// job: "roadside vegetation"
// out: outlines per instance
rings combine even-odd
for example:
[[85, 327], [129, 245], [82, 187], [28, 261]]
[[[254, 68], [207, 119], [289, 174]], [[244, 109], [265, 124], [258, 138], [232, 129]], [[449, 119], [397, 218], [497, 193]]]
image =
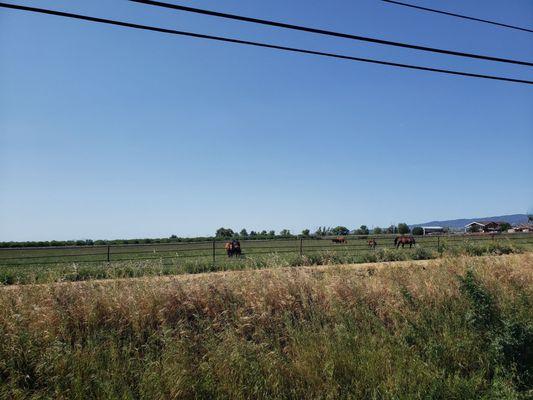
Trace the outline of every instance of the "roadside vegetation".
[[525, 399], [533, 396], [533, 255], [529, 254], [478, 258], [460, 256], [407, 265], [376, 264], [372, 266], [292, 268], [159, 278], [1, 287], [0, 291], [0, 398], [109, 399], [345, 399], [349, 398], [404, 399], [436, 398], [477, 399]]

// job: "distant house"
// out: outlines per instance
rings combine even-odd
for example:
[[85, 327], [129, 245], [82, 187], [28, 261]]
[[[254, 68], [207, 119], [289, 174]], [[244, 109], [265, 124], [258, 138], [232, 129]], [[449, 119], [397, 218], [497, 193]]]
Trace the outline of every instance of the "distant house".
[[424, 226], [426, 227], [422, 227], [423, 231], [423, 235], [427, 235], [444, 233], [445, 231], [444, 227], [438, 226]]
[[498, 221], [475, 221], [468, 224], [464, 226], [465, 232], [483, 232], [490, 233], [499, 232], [503, 223]]
[[533, 232], [533, 224], [521, 224], [519, 225], [513, 226], [512, 228], [507, 231], [510, 233], [517, 233], [522, 232], [526, 233], [529, 232]]

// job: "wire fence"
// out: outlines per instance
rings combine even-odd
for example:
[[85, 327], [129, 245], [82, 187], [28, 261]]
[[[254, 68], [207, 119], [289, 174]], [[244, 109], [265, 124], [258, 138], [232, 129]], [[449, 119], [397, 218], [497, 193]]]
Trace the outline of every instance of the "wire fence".
[[[147, 260], [172, 260], [203, 259], [214, 264], [228, 258], [223, 241], [214, 240], [202, 242], [110, 245], [47, 247], [5, 248], [0, 249], [0, 266], [23, 266], [77, 263], [105, 263]], [[302, 256], [324, 252], [343, 253], [362, 253], [384, 248], [394, 248], [394, 239], [396, 235], [361, 235], [359, 236], [347, 236], [345, 243], [334, 243], [331, 237], [312, 238], [241, 240], [242, 258], [258, 257], [273, 254], [292, 254]], [[479, 244], [497, 241], [533, 247], [533, 233], [515, 233], [513, 234], [483, 235], [432, 235], [415, 237], [416, 241], [414, 248], [421, 247], [439, 251], [445, 248], [452, 248], [468, 243]], [[373, 249], [368, 243], [372, 239], [376, 241], [376, 245]], [[404, 249], [410, 249], [407, 244]]]

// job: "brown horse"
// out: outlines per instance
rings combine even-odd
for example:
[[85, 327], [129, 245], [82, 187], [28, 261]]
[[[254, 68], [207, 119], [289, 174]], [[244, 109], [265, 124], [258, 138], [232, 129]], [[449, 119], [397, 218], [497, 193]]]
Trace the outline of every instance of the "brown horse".
[[377, 245], [377, 241], [373, 238], [368, 241], [368, 245], [371, 249], [375, 249]]
[[224, 247], [226, 251], [228, 257], [232, 257], [233, 253], [233, 244], [230, 240], [230, 242], [226, 242]]
[[238, 240], [232, 240], [232, 241], [225, 243], [225, 249], [228, 257], [239, 256], [241, 256], [242, 253], [240, 243]]
[[347, 242], [347, 240], [343, 237], [340, 237], [332, 239], [333, 244], [334, 243], [341, 244], [346, 244]]
[[407, 244], [409, 244], [409, 248], [413, 248], [411, 247], [416, 244], [415, 240], [413, 236], [397, 236], [394, 241], [394, 244], [398, 249], [401, 244], [402, 248]]

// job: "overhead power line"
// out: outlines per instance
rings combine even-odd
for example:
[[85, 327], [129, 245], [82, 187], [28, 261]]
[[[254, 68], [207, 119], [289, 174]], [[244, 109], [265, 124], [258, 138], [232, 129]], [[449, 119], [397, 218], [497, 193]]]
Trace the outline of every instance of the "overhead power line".
[[340, 54], [316, 51], [270, 44], [230, 38], [195, 33], [138, 24], [70, 13], [53, 10], [31, 7], [0, 2], [0, 7], [63, 17], [130, 28], [191, 37], [213, 40], [223, 42], [233, 43], [300, 53], [316, 55], [340, 59], [370, 63], [410, 69], [442, 73], [446, 74], [511, 82], [527, 84], [532, 85], [533, 81], [505, 77], [472, 73], [412, 65], [372, 59], [362, 58]]
[[506, 63], [516, 64], [520, 65], [533, 66], [532, 62], [468, 53], [417, 45], [374, 38], [332, 31], [314, 28], [255, 18], [225, 13], [162, 2], [149, 0], [130, 0], [128, 1], [154, 6], [206, 15], [235, 20], [271, 26], [301, 31], [367, 42], [398, 47], [463, 57]]
[[532, 29], [525, 28], [507, 24], [488, 20], [477, 18], [459, 14], [429, 8], [411, 4], [401, 2], [393, 0], [381, 0], [385, 2], [403, 6], [430, 12], [442, 14], [475, 21], [494, 25], [512, 29], [533, 33]]

